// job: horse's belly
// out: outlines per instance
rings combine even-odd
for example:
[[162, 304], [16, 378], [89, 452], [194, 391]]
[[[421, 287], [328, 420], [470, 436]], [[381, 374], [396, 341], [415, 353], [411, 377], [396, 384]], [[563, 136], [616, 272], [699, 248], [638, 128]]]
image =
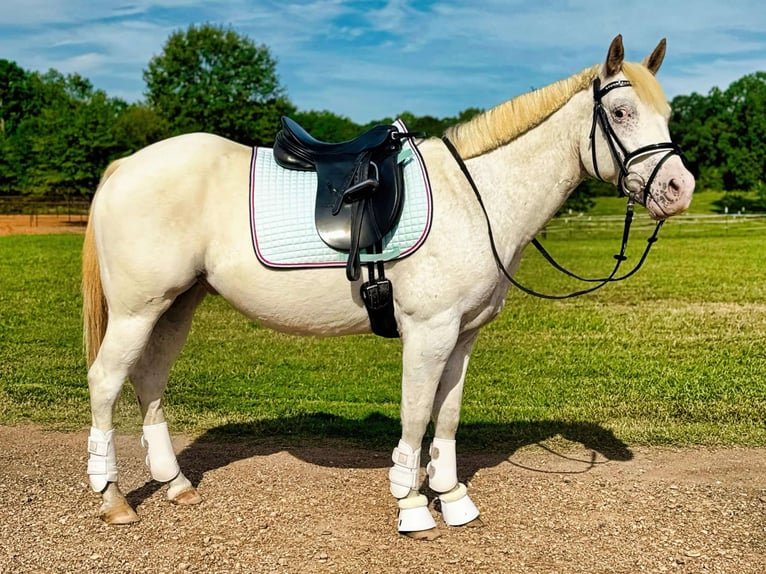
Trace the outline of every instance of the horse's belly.
[[330, 336], [354, 334], [369, 332], [369, 320], [359, 293], [359, 283], [348, 283], [343, 269], [276, 270], [267, 268], [254, 259], [249, 267], [236, 270], [219, 270], [207, 277], [209, 284], [234, 307], [252, 320], [279, 331], [295, 334]]

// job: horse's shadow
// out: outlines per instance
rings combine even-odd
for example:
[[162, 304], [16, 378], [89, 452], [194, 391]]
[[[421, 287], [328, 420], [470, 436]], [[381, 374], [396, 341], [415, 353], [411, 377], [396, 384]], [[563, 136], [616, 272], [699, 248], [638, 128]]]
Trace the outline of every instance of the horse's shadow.
[[[207, 471], [224, 467], [236, 461], [286, 451], [301, 460], [321, 466], [347, 468], [387, 468], [390, 464], [390, 450], [399, 440], [400, 427], [398, 420], [376, 413], [360, 420], [322, 413], [314, 413], [293, 417], [223, 425], [213, 428], [197, 438], [178, 454], [178, 461], [186, 477], [197, 487]], [[586, 472], [602, 461], [596, 462], [598, 458], [615, 461], [627, 461], [633, 459], [633, 453], [613, 432], [596, 423], [545, 420], [505, 423], [468, 423], [461, 425], [458, 435], [458, 473], [461, 481], [468, 482], [480, 468], [488, 468], [509, 460], [521, 447], [538, 445], [555, 457], [575, 462], [578, 470], [565, 472]], [[579, 455], [575, 458], [541, 443], [558, 436], [571, 443], [579, 443], [589, 453], [587, 461]], [[127, 494], [128, 500], [135, 508], [161, 488], [162, 484], [151, 480]], [[353, 456], [343, 456], [343, 450], [353, 449]], [[540, 472], [561, 472], [542, 469], [528, 469]], [[431, 443], [428, 434], [423, 445]]]

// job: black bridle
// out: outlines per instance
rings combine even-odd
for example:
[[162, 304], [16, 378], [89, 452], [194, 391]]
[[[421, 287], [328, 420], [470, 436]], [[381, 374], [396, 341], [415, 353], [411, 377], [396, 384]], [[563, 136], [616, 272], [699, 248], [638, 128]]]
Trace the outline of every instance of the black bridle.
[[[670, 142], [651, 144], [629, 152], [619, 139], [611, 125], [602, 101], [603, 96], [613, 89], [632, 86], [628, 80], [614, 81], [601, 88], [600, 79], [596, 78], [593, 85], [594, 108], [592, 125], [589, 137], [591, 145], [593, 166], [596, 176], [603, 181], [599, 172], [596, 153], [596, 125], [600, 126], [609, 147], [610, 152], [620, 171], [617, 186], [620, 195], [628, 198], [620, 252], [614, 255], [616, 262], [610, 274], [606, 277], [594, 278], [582, 277], [564, 268], [553, 258], [536, 238], [531, 239], [533, 244], [553, 267], [571, 277], [584, 282], [598, 283], [591, 287], [564, 295], [551, 295], [538, 292], [524, 286], [514, 279], [504, 266], [497, 251], [489, 216], [480, 193], [467, 167], [452, 143], [445, 135], [442, 138], [473, 190], [487, 222], [489, 239], [494, 258], [499, 269], [512, 284], [527, 294], [546, 299], [564, 299], [582, 295], [592, 292], [611, 282], [621, 281], [635, 274], [641, 267], [645, 261], [664, 221], [658, 221], [642, 255], [632, 270], [622, 275], [617, 275], [622, 262], [628, 258], [625, 254], [634, 213], [634, 203], [637, 202], [645, 207], [655, 178], [663, 164], [673, 155], [679, 155], [683, 162], [683, 155], [677, 144]], [[630, 172], [630, 165], [636, 158], [664, 151], [668, 150], [654, 168], [647, 182], [634, 172]], [[658, 207], [663, 208], [655, 201]]]
[[[593, 92], [594, 104], [592, 125], [590, 133], [591, 150], [593, 166], [596, 177], [603, 181], [599, 171], [596, 150], [596, 126], [600, 126], [608, 145], [611, 154], [620, 171], [617, 182], [617, 187], [621, 196], [625, 196], [645, 207], [655, 178], [663, 164], [675, 154], [683, 159], [683, 155], [678, 145], [672, 142], [664, 142], [647, 145], [629, 152], [619, 139], [608, 119], [608, 114], [603, 104], [603, 96], [615, 89], [625, 87], [630, 87], [631, 83], [625, 79], [612, 82], [601, 88], [600, 78], [595, 78], [593, 85]], [[630, 165], [636, 159], [644, 156], [662, 152], [667, 149], [667, 152], [658, 162], [651, 173], [648, 181], [644, 182], [640, 175], [630, 171]], [[658, 207], [662, 209], [659, 203], [655, 202]]]

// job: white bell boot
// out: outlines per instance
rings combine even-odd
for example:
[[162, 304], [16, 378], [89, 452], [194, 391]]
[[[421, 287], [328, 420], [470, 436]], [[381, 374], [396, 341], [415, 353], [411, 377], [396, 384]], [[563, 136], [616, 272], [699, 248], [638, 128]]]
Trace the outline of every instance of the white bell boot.
[[463, 483], [459, 483], [452, 491], [439, 495], [442, 513], [445, 523], [451, 526], [460, 526], [468, 523], [478, 518], [479, 512], [477, 508], [471, 500], [467, 493], [467, 488]]
[[398, 531], [402, 533], [414, 532], [432, 529], [436, 527], [435, 521], [428, 508], [428, 500], [426, 496], [418, 493], [416, 496], [412, 496], [398, 500], [399, 513], [398, 520]]

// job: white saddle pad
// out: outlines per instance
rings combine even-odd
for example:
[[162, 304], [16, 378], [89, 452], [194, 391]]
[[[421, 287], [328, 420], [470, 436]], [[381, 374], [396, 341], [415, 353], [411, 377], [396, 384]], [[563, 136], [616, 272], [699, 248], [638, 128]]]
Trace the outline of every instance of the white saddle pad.
[[[252, 241], [257, 259], [266, 266], [280, 268], [299, 268], [345, 266], [349, 253], [331, 248], [323, 242], [316, 230], [314, 217], [317, 188], [317, 173], [284, 169], [276, 163], [271, 148], [255, 147], [252, 152], [250, 190], [250, 215]], [[397, 225], [383, 240], [383, 252], [378, 254], [361, 254], [361, 262], [387, 261], [407, 256], [417, 250], [427, 238], [432, 219], [432, 196], [425, 164], [416, 146], [406, 139], [399, 157], [403, 167], [404, 199], [401, 217]], [[401, 119], [393, 123], [403, 132], [407, 131]]]

